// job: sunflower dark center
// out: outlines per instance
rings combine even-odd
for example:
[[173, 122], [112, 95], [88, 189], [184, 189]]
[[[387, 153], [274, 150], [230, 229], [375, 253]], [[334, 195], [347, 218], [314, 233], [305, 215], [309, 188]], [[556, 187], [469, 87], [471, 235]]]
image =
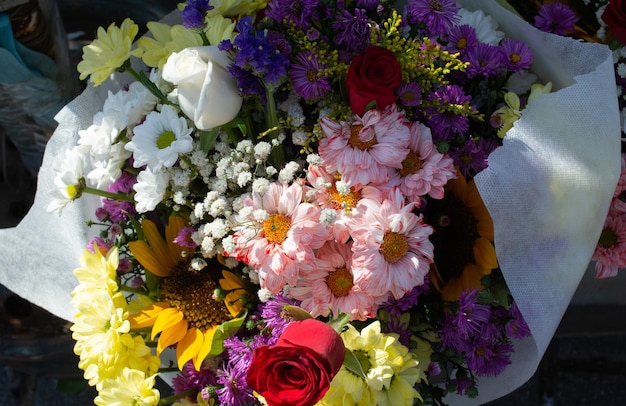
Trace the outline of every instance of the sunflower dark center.
[[203, 332], [211, 328], [219, 325], [229, 320], [229, 312], [223, 301], [213, 299], [212, 297], [218, 285], [209, 272], [205, 272], [189, 270], [185, 263], [181, 262], [177, 268], [173, 271], [171, 276], [164, 278], [162, 286], [162, 292], [165, 301], [182, 312], [188, 323], [189, 328], [195, 327]]
[[473, 247], [475, 241], [479, 236], [477, 228], [477, 220], [470, 209], [460, 200], [450, 194], [439, 200], [431, 200], [427, 203], [424, 215], [426, 220], [434, 229], [431, 239], [435, 247], [434, 254], [434, 259], [440, 274], [446, 281], [450, 279], [461, 275], [466, 265], [475, 262]]

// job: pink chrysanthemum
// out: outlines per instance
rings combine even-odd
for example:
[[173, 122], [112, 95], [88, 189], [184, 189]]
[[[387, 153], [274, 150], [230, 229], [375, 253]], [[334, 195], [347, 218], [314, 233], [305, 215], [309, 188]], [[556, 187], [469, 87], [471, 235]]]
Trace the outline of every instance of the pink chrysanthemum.
[[414, 203], [406, 204], [400, 190], [397, 190], [381, 203], [363, 198], [358, 205], [358, 213], [351, 225], [351, 235], [354, 241], [353, 245], [352, 270], [355, 282], [370, 295], [377, 296], [391, 294], [397, 299], [416, 286], [422, 285], [433, 260], [433, 246], [429, 239], [433, 229], [422, 221], [422, 217], [413, 213]]
[[604, 227], [597, 245], [592, 257], [595, 262], [596, 278], [606, 278], [616, 276], [619, 269], [626, 267], [626, 218], [618, 213], [610, 212], [605, 221]]
[[287, 284], [295, 284], [298, 277], [299, 266], [303, 263], [314, 263], [315, 259], [314, 250], [320, 248], [329, 237], [329, 229], [319, 222], [320, 209], [312, 204], [302, 202], [303, 190], [301, 184], [272, 183], [265, 194], [254, 193], [252, 198], [244, 200], [244, 206], [252, 209], [248, 218], [242, 219], [241, 224], [234, 228], [233, 241], [236, 247], [229, 254], [251, 266], [259, 272], [260, 286], [277, 294]]
[[310, 189], [313, 193], [312, 197], [317, 205], [324, 209], [329, 208], [335, 210], [336, 216], [333, 222], [332, 231], [335, 240], [340, 243], [345, 243], [350, 237], [347, 225], [352, 213], [352, 210], [355, 209], [360, 199], [365, 198], [373, 199], [382, 202], [383, 197], [382, 193], [377, 187], [371, 186], [356, 187], [351, 186], [348, 193], [337, 186], [338, 179], [327, 171], [323, 166], [315, 165], [310, 165], [307, 172], [307, 180], [310, 185]]
[[440, 199], [444, 197], [444, 186], [449, 180], [457, 177], [453, 159], [438, 152], [432, 141], [432, 137], [430, 129], [421, 123], [413, 122], [410, 128], [411, 137], [409, 143], [410, 152], [402, 162], [402, 168], [392, 173], [390, 183], [399, 186], [402, 193], [410, 200], [418, 200], [422, 196], [429, 195], [433, 198]]
[[319, 142], [319, 154], [326, 163], [329, 172], [339, 172], [344, 180], [353, 186], [360, 186], [370, 184], [379, 184], [389, 181], [389, 167], [400, 169], [402, 160], [407, 156], [409, 136], [408, 121], [405, 117], [403, 112], [397, 111], [396, 106], [390, 106], [382, 110], [369, 110], [361, 118], [357, 116], [352, 124], [345, 122], [336, 122], [327, 117], [322, 118], [320, 124], [326, 137]]
[[619, 179], [615, 190], [613, 199], [611, 203], [611, 210], [621, 213], [626, 213], [626, 154], [622, 154], [621, 159], [621, 171]]
[[308, 265], [301, 268], [301, 276], [296, 287], [289, 288], [290, 296], [301, 301], [300, 306], [309, 312], [313, 317], [322, 316], [337, 315], [341, 312], [348, 314], [352, 320], [364, 320], [375, 317], [378, 306], [387, 296], [374, 297], [364, 292], [354, 282], [351, 270], [351, 244], [340, 244], [333, 241], [327, 243], [316, 253], [317, 261], [313, 266]]

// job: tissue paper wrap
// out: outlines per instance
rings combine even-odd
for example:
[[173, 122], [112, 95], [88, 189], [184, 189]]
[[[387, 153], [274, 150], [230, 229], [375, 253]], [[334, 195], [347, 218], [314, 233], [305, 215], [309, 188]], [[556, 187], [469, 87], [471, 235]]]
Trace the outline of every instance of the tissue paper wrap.
[[[505, 395], [526, 382], [534, 373], [586, 269], [601, 231], [620, 171], [620, 124], [611, 52], [606, 46], [581, 42], [540, 32], [492, 1], [459, 1], [460, 5], [471, 10], [479, 8], [495, 18], [508, 36], [526, 41], [536, 55], [532, 69], [542, 82], [553, 81], [554, 92], [537, 99], [523, 112], [523, 116], [507, 134], [503, 145], [489, 156], [489, 167], [476, 177], [476, 184], [494, 220], [497, 256], [506, 280], [515, 299], [532, 332], [532, 337], [516, 343], [511, 365], [500, 376], [479, 380], [479, 398], [471, 399], [450, 395], [446, 400], [451, 404], [480, 404]], [[116, 89], [127, 79], [120, 75], [120, 80], [106, 83], [95, 89], [90, 87], [58, 114], [59, 127], [48, 144], [39, 176], [37, 194], [31, 210], [16, 228], [0, 230], [0, 283], [21, 296], [60, 317], [71, 320], [75, 312], [70, 303], [70, 292], [77, 283], [72, 273], [87, 242], [98, 231], [85, 227], [85, 220], [91, 218], [98, 203], [97, 197], [85, 196], [66, 207], [60, 217], [46, 212], [54, 176], [51, 167], [54, 156], [76, 144], [79, 130], [91, 125], [93, 115], [100, 110], [109, 88]]]

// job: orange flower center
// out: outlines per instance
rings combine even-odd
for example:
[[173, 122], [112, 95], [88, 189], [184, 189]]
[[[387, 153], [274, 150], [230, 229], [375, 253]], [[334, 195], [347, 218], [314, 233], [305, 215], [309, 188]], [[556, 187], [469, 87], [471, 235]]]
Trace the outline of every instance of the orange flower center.
[[350, 138], [348, 142], [352, 147], [357, 148], [361, 150], [366, 150], [371, 147], [377, 143], [376, 137], [371, 137], [373, 138], [367, 141], [362, 141], [359, 137], [360, 132], [364, 127], [361, 125], [355, 125], [351, 127], [351, 133]]
[[356, 192], [352, 191], [348, 194], [343, 194], [338, 192], [334, 183], [329, 189], [329, 198], [331, 205], [335, 210], [339, 210], [344, 209], [349, 210], [356, 206], [361, 197], [360, 192]]
[[263, 223], [263, 229], [265, 237], [269, 242], [279, 244], [283, 242], [286, 238], [291, 225], [291, 220], [287, 217], [283, 215], [279, 214], [273, 214], [267, 219]]
[[400, 175], [405, 177], [409, 175], [417, 172], [421, 169], [423, 161], [419, 157], [416, 153], [411, 151], [406, 158], [402, 161], [402, 169], [399, 170]]
[[394, 232], [387, 232], [383, 238], [383, 241], [380, 247], [380, 251], [387, 262], [392, 263], [396, 263], [407, 253], [408, 249], [408, 243], [405, 235]]
[[352, 275], [346, 268], [339, 268], [334, 271], [329, 273], [326, 279], [326, 283], [332, 293], [336, 297], [342, 297], [348, 295], [354, 285]]
[[203, 332], [229, 320], [229, 312], [223, 301], [211, 299], [218, 285], [211, 276], [211, 272], [189, 270], [185, 262], [180, 262], [169, 277], [164, 278], [161, 292], [165, 301], [182, 312], [189, 328], [195, 327]]
[[467, 39], [465, 38], [460, 38], [457, 42], [456, 48], [457, 47], [458, 49], [462, 49], [466, 48], [467, 44]]
[[521, 60], [521, 56], [520, 55], [516, 53], [512, 53], [510, 56], [510, 58], [511, 62], [516, 63], [520, 61]]

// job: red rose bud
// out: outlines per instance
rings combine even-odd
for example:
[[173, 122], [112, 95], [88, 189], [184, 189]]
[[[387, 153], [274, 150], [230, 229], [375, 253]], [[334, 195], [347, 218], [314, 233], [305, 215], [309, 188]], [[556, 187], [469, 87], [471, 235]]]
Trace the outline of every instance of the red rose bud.
[[325, 323], [314, 319], [307, 319], [292, 323], [287, 327], [274, 346], [269, 347], [265, 346], [259, 348], [254, 352], [252, 361], [247, 374], [247, 380], [249, 387], [264, 397], [269, 406], [283, 405], [296, 406], [306, 406], [313, 405], [319, 401], [327, 391], [331, 381], [342, 365], [345, 355], [345, 347], [339, 334], [331, 327]]
[[626, 0], [611, 0], [605, 9], [602, 15], [602, 20], [607, 24], [610, 34], [618, 41], [622, 44], [626, 45]]
[[376, 46], [371, 46], [360, 55], [354, 58], [349, 66], [346, 78], [346, 86], [351, 107], [354, 113], [361, 116], [365, 113], [367, 104], [375, 102], [376, 108], [381, 110], [390, 105], [396, 103], [395, 89], [401, 84], [402, 78], [401, 68], [393, 52], [384, 48]]

